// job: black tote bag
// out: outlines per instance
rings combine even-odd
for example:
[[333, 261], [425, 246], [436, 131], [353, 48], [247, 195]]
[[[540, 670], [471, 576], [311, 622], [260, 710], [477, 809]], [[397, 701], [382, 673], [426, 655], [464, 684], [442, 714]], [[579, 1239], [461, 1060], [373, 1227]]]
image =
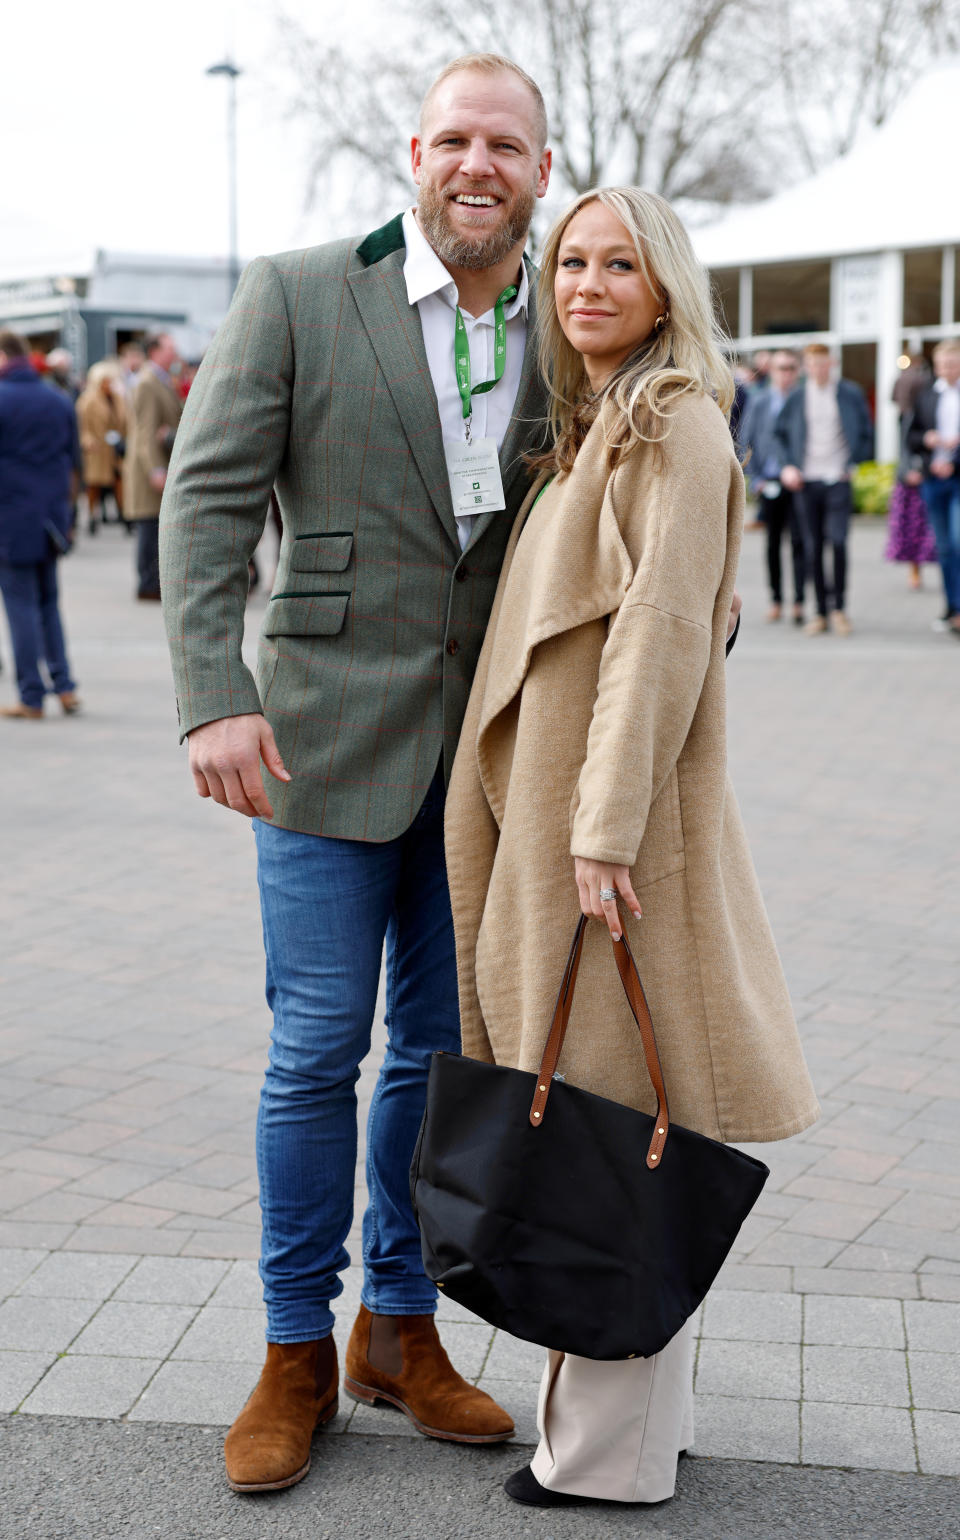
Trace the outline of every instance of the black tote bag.
[[650, 1078], [658, 1098], [657, 1118], [553, 1079], [569, 1017], [587, 922], [580, 917], [538, 1075], [439, 1052], [432, 1056], [425, 1110], [411, 1169], [411, 1195], [420, 1228], [425, 1271], [445, 1293], [496, 1327], [543, 1346], [605, 1361], [652, 1355], [662, 1350], [705, 1297], [770, 1172], [765, 1165], [742, 1152], [669, 1122], [666, 1093], [650, 1014], [626, 937], [612, 944], [623, 986], [640, 1032]]

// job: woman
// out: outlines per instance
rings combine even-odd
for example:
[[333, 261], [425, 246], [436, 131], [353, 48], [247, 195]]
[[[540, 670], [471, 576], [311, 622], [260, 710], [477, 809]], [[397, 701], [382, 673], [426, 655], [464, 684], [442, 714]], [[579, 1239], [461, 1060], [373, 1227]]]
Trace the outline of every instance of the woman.
[[95, 534], [101, 521], [106, 522], [106, 499], [109, 493], [115, 502], [118, 522], [123, 523], [121, 462], [116, 449], [126, 432], [126, 414], [118, 366], [109, 361], [103, 361], [90, 368], [86, 386], [77, 403], [85, 489], [88, 505], [88, 533]]
[[[675, 215], [662, 198], [624, 187], [583, 194], [560, 219], [547, 240], [537, 302], [554, 444], [512, 533], [453, 771], [447, 809], [447, 860], [457, 944], [464, 1053], [536, 1071], [579, 910], [603, 920], [615, 936], [625, 923], [650, 1003], [674, 1120], [717, 1139], [764, 1141], [790, 1136], [816, 1120], [818, 1110], [726, 769], [724, 654], [743, 519], [743, 480], [724, 417], [734, 394], [731, 375], [719, 351], [707, 280]], [[653, 1359], [604, 1364], [551, 1351], [539, 1398], [540, 1443], [531, 1465], [508, 1479], [506, 1490], [520, 1501], [549, 1505], [586, 1498], [654, 1502], [673, 1495], [677, 1457], [692, 1437], [691, 1337], [688, 1325]], [[637, 1034], [603, 928], [589, 927], [560, 1070], [571, 1083], [650, 1112], [655, 1106]]]

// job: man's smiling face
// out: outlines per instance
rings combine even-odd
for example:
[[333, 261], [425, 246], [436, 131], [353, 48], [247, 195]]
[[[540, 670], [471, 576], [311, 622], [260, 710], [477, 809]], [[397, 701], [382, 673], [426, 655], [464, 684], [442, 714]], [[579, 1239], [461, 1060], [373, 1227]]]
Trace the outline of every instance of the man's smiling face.
[[417, 218], [436, 253], [448, 266], [475, 269], [495, 266], [525, 239], [537, 197], [544, 197], [549, 177], [550, 154], [542, 144], [534, 99], [522, 80], [504, 69], [493, 74], [467, 69], [445, 78], [425, 102], [420, 134], [412, 140], [412, 169], [419, 190]]

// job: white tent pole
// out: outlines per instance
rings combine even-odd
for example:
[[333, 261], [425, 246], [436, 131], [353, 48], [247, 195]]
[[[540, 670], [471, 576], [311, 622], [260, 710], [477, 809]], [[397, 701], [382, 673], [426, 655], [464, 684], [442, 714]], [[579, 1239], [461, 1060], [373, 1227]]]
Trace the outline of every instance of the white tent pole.
[[902, 251], [885, 251], [881, 255], [880, 320], [876, 360], [876, 458], [880, 461], [898, 461], [900, 451], [898, 410], [890, 395], [897, 375], [897, 360], [902, 348], [904, 264]]

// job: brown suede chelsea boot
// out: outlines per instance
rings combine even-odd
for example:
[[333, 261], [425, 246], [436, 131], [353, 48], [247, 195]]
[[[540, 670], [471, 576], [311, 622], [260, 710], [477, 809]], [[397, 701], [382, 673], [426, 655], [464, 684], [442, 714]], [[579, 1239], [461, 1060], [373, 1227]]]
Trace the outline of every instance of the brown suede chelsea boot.
[[372, 1315], [362, 1304], [347, 1347], [345, 1389], [353, 1399], [372, 1405], [382, 1400], [402, 1410], [420, 1432], [436, 1438], [467, 1443], [492, 1443], [509, 1439], [515, 1432], [513, 1420], [489, 1395], [470, 1384], [453, 1368], [440, 1341], [432, 1315], [404, 1316]]
[[293, 1486], [309, 1472], [311, 1443], [315, 1428], [329, 1421], [337, 1413], [339, 1378], [336, 1349], [332, 1336], [316, 1341], [291, 1344], [267, 1343], [267, 1358], [257, 1386], [225, 1437], [226, 1474], [231, 1487], [238, 1492], [268, 1491]]

